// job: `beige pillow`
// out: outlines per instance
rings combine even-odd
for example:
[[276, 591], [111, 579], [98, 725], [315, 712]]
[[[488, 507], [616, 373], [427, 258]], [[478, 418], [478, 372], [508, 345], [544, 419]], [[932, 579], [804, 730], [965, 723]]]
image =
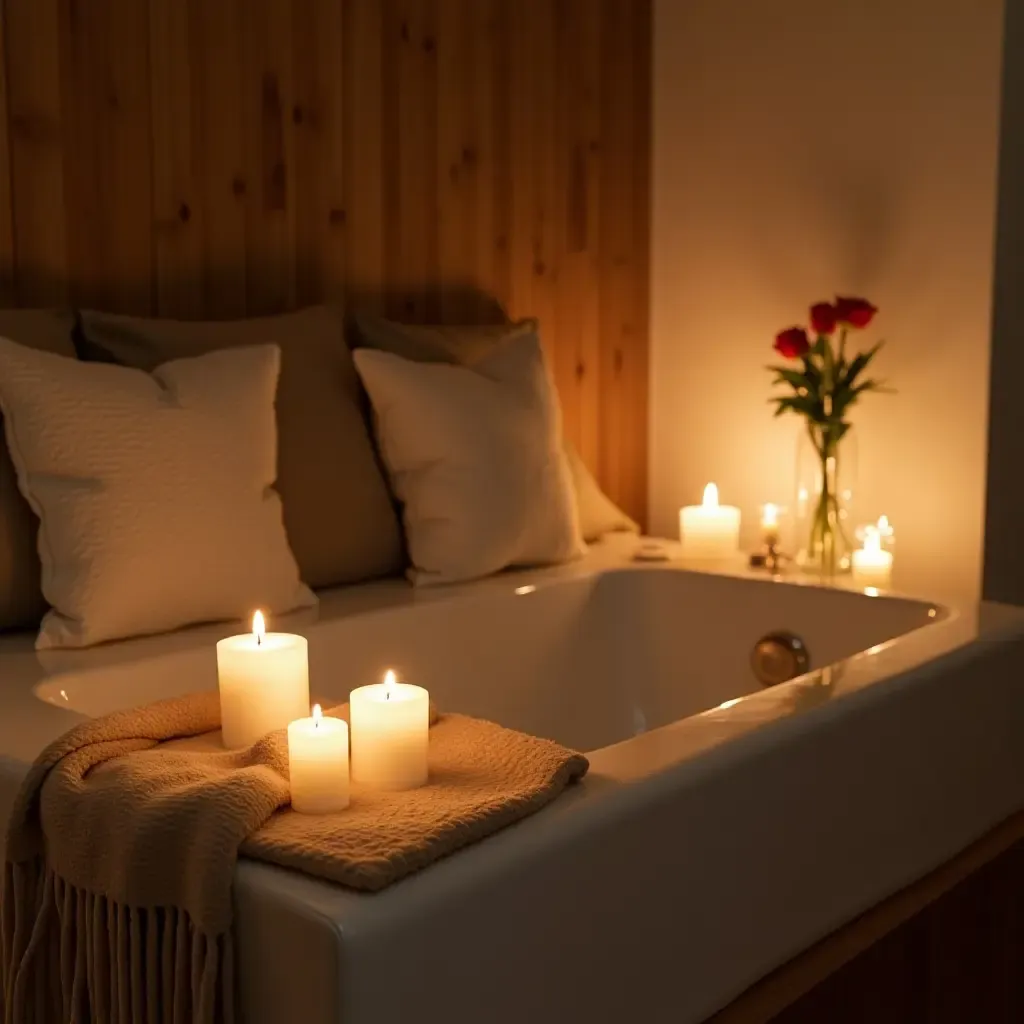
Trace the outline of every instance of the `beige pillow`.
[[43, 594], [53, 607], [43, 620], [36, 647], [81, 647], [113, 639], [169, 630], [194, 622], [247, 618], [255, 608], [282, 613], [316, 600], [301, 582], [283, 527], [280, 499], [273, 487], [276, 459], [274, 400], [281, 356], [274, 346], [246, 348], [166, 363], [151, 374], [116, 366], [91, 364], [33, 350], [0, 338], [0, 402], [7, 426], [7, 440], [21, 490], [39, 517]]
[[407, 543], [412, 565], [409, 575], [417, 584], [453, 582], [485, 576], [507, 567], [558, 563], [578, 556], [583, 550], [571, 477], [562, 446], [559, 406], [536, 334], [528, 328], [470, 368], [436, 363], [417, 363], [388, 353], [365, 349], [354, 351], [355, 364], [373, 404], [379, 446], [395, 492], [402, 503]]
[[[18, 489], [15, 471], [5, 444], [3, 427], [0, 422], [0, 630], [37, 628], [47, 606], [40, 589], [40, 562], [37, 547], [38, 520]], [[0, 336], [39, 350], [74, 357], [72, 337], [74, 318], [71, 312], [36, 310], [0, 310]]]
[[[471, 366], [509, 338], [519, 335], [524, 329], [539, 333], [539, 326], [536, 320], [526, 320], [513, 324], [460, 326], [438, 325], [407, 325], [364, 314], [354, 318], [355, 344], [387, 352], [418, 362], [448, 362]], [[580, 519], [580, 530], [585, 541], [594, 541], [608, 533], [618, 531], [639, 532], [639, 526], [607, 497], [571, 443], [565, 439], [566, 453], [573, 479]]]
[[136, 318], [84, 311], [79, 349], [82, 359], [113, 362], [149, 371], [170, 360], [200, 355], [214, 350], [273, 343], [281, 349], [281, 375], [277, 393], [278, 447], [278, 489], [284, 505], [285, 527], [304, 581], [312, 587], [334, 586], [402, 572], [405, 562], [399, 520], [372, 443], [363, 393], [344, 339], [344, 317], [339, 307], [324, 304], [287, 314], [236, 321], [182, 321]]
[[566, 438], [564, 442], [566, 455], [572, 478], [579, 510], [581, 534], [586, 542], [593, 542], [608, 534], [618, 532], [640, 533], [640, 527], [604, 493], [572, 444]]

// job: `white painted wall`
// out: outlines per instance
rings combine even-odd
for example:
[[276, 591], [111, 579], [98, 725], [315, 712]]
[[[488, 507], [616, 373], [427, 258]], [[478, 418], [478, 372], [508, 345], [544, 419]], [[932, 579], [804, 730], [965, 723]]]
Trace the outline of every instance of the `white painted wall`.
[[996, 0], [655, 0], [651, 428], [651, 532], [674, 536], [678, 506], [698, 499], [704, 483], [713, 478], [752, 527], [760, 501], [791, 501], [797, 420], [771, 420], [767, 372], [774, 331], [804, 318], [806, 303], [838, 292], [867, 295], [881, 308], [876, 332], [889, 342], [876, 368], [898, 388], [897, 396], [869, 395], [853, 416], [859, 438], [859, 519], [887, 513], [897, 529], [897, 587], [971, 597], [979, 591], [982, 552], [1003, 4]]

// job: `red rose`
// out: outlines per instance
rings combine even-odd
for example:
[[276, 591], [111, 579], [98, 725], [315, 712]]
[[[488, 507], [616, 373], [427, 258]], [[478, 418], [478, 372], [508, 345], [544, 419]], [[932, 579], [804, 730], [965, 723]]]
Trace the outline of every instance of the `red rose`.
[[810, 343], [805, 329], [801, 327], [791, 327], [779, 333], [775, 338], [774, 349], [785, 358], [792, 359], [800, 358], [810, 350]]
[[867, 299], [855, 297], [837, 297], [835, 304], [835, 312], [838, 321], [845, 323], [852, 327], [860, 329], [867, 327], [878, 310]]
[[836, 310], [831, 303], [821, 302], [813, 305], [810, 310], [810, 321], [813, 331], [819, 335], [830, 335], [835, 329], [837, 322]]

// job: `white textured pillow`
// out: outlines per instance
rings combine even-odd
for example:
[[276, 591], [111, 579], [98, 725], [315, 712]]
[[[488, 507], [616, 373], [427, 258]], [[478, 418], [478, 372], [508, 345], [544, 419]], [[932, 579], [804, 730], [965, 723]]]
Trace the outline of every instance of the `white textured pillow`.
[[[403, 324], [361, 313], [354, 318], [353, 325], [360, 345], [420, 362], [440, 362], [472, 367], [512, 337], [531, 332], [539, 336], [539, 322], [532, 318], [513, 323], [481, 325], [418, 325]], [[639, 526], [611, 501], [602, 490], [569, 439], [564, 438], [565, 450], [575, 488], [582, 538], [588, 542], [598, 540], [606, 534], [617, 531], [640, 532]]]
[[0, 403], [5, 419], [7, 440], [22, 492], [38, 517], [43, 594], [52, 607], [42, 622], [37, 648], [80, 647], [114, 639], [169, 630], [191, 623], [247, 617], [257, 606], [279, 614], [316, 601], [301, 580], [283, 528], [281, 501], [273, 487], [276, 471], [275, 393], [280, 359], [276, 346], [241, 348], [165, 363], [151, 374], [113, 365], [88, 363], [33, 350], [0, 338]]
[[452, 582], [485, 576], [507, 567], [556, 563], [579, 556], [583, 550], [572, 480], [562, 446], [560, 410], [536, 334], [525, 332], [510, 339], [471, 368], [437, 363], [421, 363], [366, 348], [354, 351], [354, 361], [373, 404], [379, 447], [395, 493], [402, 503], [408, 549], [413, 566], [408, 575], [418, 584]]

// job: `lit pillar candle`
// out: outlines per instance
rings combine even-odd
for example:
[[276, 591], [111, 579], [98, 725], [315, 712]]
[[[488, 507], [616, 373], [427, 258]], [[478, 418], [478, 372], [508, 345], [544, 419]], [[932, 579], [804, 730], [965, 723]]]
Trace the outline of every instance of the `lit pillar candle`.
[[307, 716], [309, 707], [307, 641], [303, 636], [281, 633], [266, 633], [262, 613], [255, 612], [252, 633], [224, 638], [216, 644], [223, 744], [230, 749], [249, 746], [268, 732], [284, 728], [293, 720]]
[[857, 586], [883, 588], [887, 588], [890, 582], [893, 558], [890, 552], [883, 550], [881, 534], [875, 526], [865, 527], [862, 548], [855, 550], [852, 556], [852, 579]]
[[312, 710], [312, 716], [295, 720], [288, 725], [288, 746], [291, 801], [293, 809], [301, 813], [322, 814], [344, 810], [349, 805], [349, 732], [347, 723], [341, 719], [322, 716], [320, 705], [316, 703]]
[[761, 528], [762, 542], [765, 547], [772, 548], [777, 547], [779, 543], [779, 509], [774, 503], [767, 503], [762, 507], [761, 522]]
[[388, 790], [405, 790], [423, 785], [427, 780], [427, 761], [429, 718], [429, 696], [427, 690], [418, 686], [396, 682], [394, 671], [388, 670], [382, 683], [365, 686], [353, 690], [350, 695], [350, 711], [352, 754], [352, 777], [354, 781], [374, 788]]
[[731, 506], [719, 506], [718, 489], [714, 483], [709, 483], [704, 490], [703, 503], [699, 506], [686, 506], [680, 510], [680, 533], [684, 558], [725, 558], [737, 554], [739, 543], [740, 512], [738, 508]]

